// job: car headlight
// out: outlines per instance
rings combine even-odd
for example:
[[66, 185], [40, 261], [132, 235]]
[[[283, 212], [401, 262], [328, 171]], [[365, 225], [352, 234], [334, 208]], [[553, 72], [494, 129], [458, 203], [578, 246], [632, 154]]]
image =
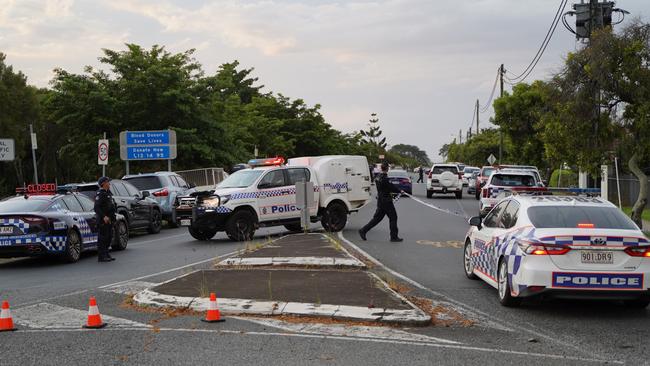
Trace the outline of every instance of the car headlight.
[[224, 205], [230, 200], [231, 196], [229, 195], [222, 195], [224, 196], [220, 196], [220, 204], [223, 205]]
[[219, 197], [211, 197], [205, 199], [201, 202], [201, 206], [208, 207], [215, 207], [219, 206]]

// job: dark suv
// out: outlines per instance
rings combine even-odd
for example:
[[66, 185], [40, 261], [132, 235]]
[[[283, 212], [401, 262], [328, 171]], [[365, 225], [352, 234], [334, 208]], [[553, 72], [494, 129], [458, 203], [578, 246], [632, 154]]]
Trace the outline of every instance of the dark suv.
[[[150, 198], [150, 193], [146, 191], [141, 192], [134, 186], [130, 183], [119, 179], [114, 179], [110, 181], [111, 188], [110, 189], [117, 207], [118, 212], [128, 219], [129, 230], [145, 229], [150, 233], [157, 233], [161, 230], [162, 222], [162, 211], [160, 206], [155, 200]], [[65, 190], [76, 191], [90, 198], [94, 201], [96, 192], [99, 188], [96, 183], [79, 183], [77, 184], [69, 184], [57, 187], [60, 190]]]

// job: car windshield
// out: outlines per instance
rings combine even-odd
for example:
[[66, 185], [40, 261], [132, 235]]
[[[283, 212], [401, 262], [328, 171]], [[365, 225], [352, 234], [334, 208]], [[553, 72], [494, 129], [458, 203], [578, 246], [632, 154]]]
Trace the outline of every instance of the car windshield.
[[432, 174], [441, 174], [444, 172], [450, 172], [456, 174], [458, 173], [458, 168], [455, 166], [435, 166], [434, 168], [433, 166]]
[[531, 175], [521, 175], [499, 174], [494, 174], [491, 180], [491, 184], [495, 186], [519, 186], [532, 187], [536, 185], [536, 179]]
[[391, 177], [401, 177], [405, 178], [409, 177], [407, 172], [403, 170], [391, 170], [388, 172], [388, 176]]
[[7, 213], [30, 212], [39, 212], [45, 209], [51, 202], [50, 200], [34, 198], [30, 198], [26, 199], [22, 197], [13, 197], [0, 201], [0, 213]]
[[248, 187], [254, 183], [257, 179], [263, 172], [263, 170], [239, 170], [231, 175], [223, 181], [217, 185], [217, 188], [243, 188]]
[[614, 207], [580, 206], [536, 206], [528, 208], [528, 215], [533, 225], [537, 228], [578, 228], [580, 224], [593, 224], [593, 228], [632, 230], [637, 230], [636, 225], [624, 214], [618, 209]]
[[162, 188], [161, 181], [158, 176], [136, 176], [132, 177], [126, 177], [122, 179], [127, 181], [132, 184], [141, 191], [148, 190], [158, 189]]

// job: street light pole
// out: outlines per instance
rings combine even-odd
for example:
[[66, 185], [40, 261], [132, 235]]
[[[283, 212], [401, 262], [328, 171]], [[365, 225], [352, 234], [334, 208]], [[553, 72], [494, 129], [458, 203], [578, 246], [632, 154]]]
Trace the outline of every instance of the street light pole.
[[[500, 89], [500, 98], [502, 98], [504, 93], [504, 75], [505, 73], [504, 64], [501, 64], [499, 69]], [[500, 125], [499, 130], [499, 160], [498, 158], [499, 164], [502, 164], [502, 160], [503, 140], [502, 128]]]
[[30, 131], [30, 136], [32, 155], [33, 162], [34, 176], [34, 180], [35, 184], [38, 184], [37, 162], [36, 159], [35, 155], [36, 143], [36, 138], [33, 132], [33, 128], [32, 124], [29, 125]]

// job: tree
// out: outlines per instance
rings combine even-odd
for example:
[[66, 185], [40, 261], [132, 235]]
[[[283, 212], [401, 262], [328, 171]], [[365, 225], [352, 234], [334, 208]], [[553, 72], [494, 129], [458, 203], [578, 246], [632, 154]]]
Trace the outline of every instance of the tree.
[[381, 128], [379, 124], [379, 120], [376, 113], [372, 113], [371, 118], [368, 123], [368, 130], [360, 130], [360, 133], [363, 138], [362, 143], [372, 145], [380, 152], [384, 152], [387, 146], [386, 137], [382, 137], [382, 133]]
[[389, 152], [400, 156], [406, 160], [406, 165], [411, 167], [420, 166], [430, 166], [431, 162], [428, 157], [426, 152], [413, 145], [401, 144], [397, 144], [390, 148]]

